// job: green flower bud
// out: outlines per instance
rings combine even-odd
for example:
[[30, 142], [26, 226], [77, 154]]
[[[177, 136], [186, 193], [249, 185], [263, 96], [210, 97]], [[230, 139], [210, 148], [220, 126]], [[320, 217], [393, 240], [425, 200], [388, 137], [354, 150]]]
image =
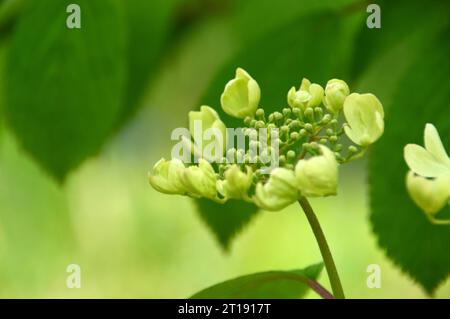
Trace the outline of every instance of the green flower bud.
[[328, 81], [325, 89], [325, 94], [324, 103], [328, 110], [333, 113], [338, 113], [342, 109], [344, 102], [346, 98], [350, 93], [348, 85], [342, 80], [337, 79], [333, 79]]
[[312, 197], [335, 195], [337, 191], [338, 168], [338, 164], [332, 151], [325, 146], [319, 145], [322, 155], [321, 155], [299, 161], [295, 168], [295, 174], [300, 191], [303, 196]]
[[284, 108], [282, 111], [282, 113], [285, 117], [289, 117], [291, 115], [292, 111], [292, 110], [288, 108]]
[[246, 116], [244, 120], [244, 124], [248, 126], [250, 126], [251, 120], [252, 122], [252, 117], [248, 116]]
[[276, 168], [271, 172], [269, 180], [265, 184], [259, 183], [256, 185], [255, 194], [253, 198], [256, 205], [263, 209], [271, 211], [278, 211], [292, 203], [298, 199], [297, 182], [293, 171], [285, 168]]
[[155, 164], [152, 170], [149, 174], [149, 181], [152, 187], [156, 190], [162, 193], [171, 194], [185, 194], [186, 190], [182, 183], [181, 178], [182, 174], [184, 173], [185, 167], [181, 160], [177, 159], [173, 159], [167, 162], [163, 157]]
[[344, 113], [348, 126], [344, 127], [346, 135], [355, 143], [362, 146], [368, 146], [377, 140], [384, 133], [384, 112], [383, 107], [379, 100], [372, 94], [361, 94], [353, 93], [346, 98], [344, 104]]
[[304, 115], [311, 121], [315, 120], [314, 119], [314, 110], [312, 108], [308, 107], [307, 107], [304, 112]]
[[196, 197], [205, 197], [211, 199], [217, 198], [216, 183], [216, 175], [210, 163], [203, 159], [199, 159], [199, 166], [190, 166], [186, 168], [181, 176], [181, 180], [184, 187], [187, 191], [189, 195]]
[[357, 147], [356, 147], [353, 145], [352, 145], [348, 147], [348, 152], [352, 154], [356, 153], [358, 151]]
[[263, 128], [265, 127], [265, 123], [262, 121], [260, 120], [255, 123], [255, 127], [256, 129]]
[[326, 124], [330, 123], [331, 119], [331, 115], [329, 114], [325, 114], [321, 121], [323, 124]]
[[313, 125], [309, 123], [306, 123], [304, 126], [305, 130], [308, 132], [312, 132], [313, 130]]
[[296, 156], [296, 152], [292, 150], [289, 150], [286, 154], [287, 160], [290, 161], [294, 160]]
[[229, 81], [226, 85], [223, 93], [221, 96], [221, 104], [223, 109], [228, 115], [239, 118], [243, 118], [254, 115], [258, 107], [260, 99], [260, 89], [258, 83], [244, 70], [240, 68], [237, 68], [235, 78]]
[[278, 121], [279, 120], [283, 119], [283, 117], [282, 113], [278, 112], [274, 112], [273, 115], [274, 113], [274, 119]]
[[232, 165], [225, 173], [225, 180], [221, 180], [217, 181], [217, 190], [226, 198], [234, 198], [239, 199], [248, 197], [247, 193], [252, 183], [252, 179], [253, 175], [250, 167], [246, 167], [246, 173], [242, 172], [238, 165]]
[[408, 192], [413, 201], [427, 214], [432, 215], [436, 214], [438, 212], [446, 205], [450, 198], [450, 175], [445, 175], [439, 176], [433, 179], [429, 179], [415, 174], [411, 171], [409, 171], [406, 178], [406, 183]]
[[[220, 120], [219, 116], [215, 110], [208, 106], [201, 106], [200, 111], [189, 111], [189, 130], [197, 147], [201, 145], [200, 149], [203, 155], [204, 148], [211, 143], [219, 143], [218, 145], [221, 149], [213, 149], [213, 152], [211, 160], [222, 157], [226, 150], [227, 136], [227, 132], [225, 124]], [[208, 130], [213, 133], [209, 137], [204, 134]], [[215, 154], [216, 151], [221, 151], [221, 154]], [[195, 131], [199, 129], [202, 131]]]
[[261, 119], [263, 118], [265, 114], [264, 109], [260, 108], [258, 109], [257, 109], [255, 114], [256, 116], [257, 117]]
[[290, 138], [294, 141], [295, 141], [299, 140], [300, 136], [298, 132], [293, 132], [290, 134]]

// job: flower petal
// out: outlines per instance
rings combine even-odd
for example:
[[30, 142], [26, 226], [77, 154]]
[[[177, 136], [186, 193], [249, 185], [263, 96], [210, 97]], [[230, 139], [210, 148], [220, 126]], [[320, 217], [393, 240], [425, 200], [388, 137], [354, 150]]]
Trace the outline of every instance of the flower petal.
[[428, 123], [425, 128], [424, 137], [425, 148], [441, 163], [446, 166], [450, 169], [450, 159], [443, 145], [438, 132], [434, 125]]
[[407, 164], [412, 171], [417, 174], [426, 177], [436, 177], [444, 174], [448, 174], [448, 168], [441, 163], [429, 152], [424, 148], [418, 145], [414, 144], [407, 144], [404, 149], [404, 157]]

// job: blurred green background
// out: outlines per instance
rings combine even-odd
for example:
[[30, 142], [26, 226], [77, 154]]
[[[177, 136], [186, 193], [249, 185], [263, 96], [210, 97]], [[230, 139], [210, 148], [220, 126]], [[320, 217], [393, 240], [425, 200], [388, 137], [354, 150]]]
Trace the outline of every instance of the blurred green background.
[[[320, 261], [321, 257], [306, 219], [296, 204], [278, 213], [260, 212], [235, 238], [228, 252], [224, 251], [196, 210], [191, 198], [159, 194], [147, 184], [147, 172], [160, 157], [170, 157], [171, 129], [187, 125], [187, 112], [206, 103], [218, 108], [220, 92], [238, 65], [246, 68], [261, 85], [263, 106], [284, 107], [287, 90], [305, 77], [324, 86], [327, 79], [337, 77], [347, 80], [354, 91], [375, 93], [386, 106], [390, 105], [397, 81], [411, 65], [433, 33], [447, 25], [449, 18], [446, 1], [431, 1], [427, 13], [418, 1], [402, 1], [390, 5], [380, 1], [382, 29], [367, 29], [367, 1], [254, 0], [242, 1], [183, 0], [163, 1], [118, 1], [121, 10], [143, 16], [123, 18], [123, 27], [133, 25], [124, 37], [128, 44], [124, 58], [132, 61], [125, 66], [128, 80], [124, 80], [122, 111], [115, 115], [115, 122], [100, 139], [98, 149], [83, 153], [78, 164], [71, 166], [63, 184], [44, 158], [32, 148], [23, 133], [27, 125], [17, 124], [22, 118], [33, 120], [33, 112], [18, 116], [12, 115], [22, 100], [6, 97], [11, 90], [8, 80], [17, 84], [16, 67], [4, 67], [8, 63], [33, 60], [34, 52], [30, 49], [16, 55], [20, 41], [14, 39], [26, 14], [29, 1], [3, 0], [0, 4], [0, 57], [1, 109], [6, 110], [0, 119], [0, 297], [7, 298], [104, 298], [185, 298], [206, 287], [224, 280], [258, 271], [301, 268]], [[347, 296], [351, 298], [418, 298], [427, 297], [418, 285], [390, 261], [378, 244], [370, 223], [366, 160], [341, 167], [338, 197], [311, 200], [330, 244]], [[81, 266], [81, 289], [67, 289], [66, 284], [66, 266], [73, 263]], [[380, 289], [369, 289], [366, 284], [369, 264], [380, 264], [383, 284]], [[35, 95], [51, 96], [59, 87], [39, 87], [41, 93], [30, 91], [25, 82], [21, 93], [31, 98]], [[435, 297], [450, 298], [450, 284], [448, 280], [439, 287]], [[84, 104], [83, 97], [75, 90], [65, 98]], [[69, 139], [61, 148], [77, 152], [77, 143]], [[46, 152], [59, 153], [58, 144], [47, 145]], [[319, 279], [324, 286], [330, 288], [324, 271]], [[45, 131], [51, 120], [36, 125]], [[37, 29], [34, 37], [46, 39]], [[33, 73], [38, 84], [42, 74]], [[42, 64], [43, 72], [51, 65]], [[79, 36], [89, 25], [83, 25]], [[83, 16], [83, 1], [79, 1]], [[65, 112], [62, 105], [58, 112]]]

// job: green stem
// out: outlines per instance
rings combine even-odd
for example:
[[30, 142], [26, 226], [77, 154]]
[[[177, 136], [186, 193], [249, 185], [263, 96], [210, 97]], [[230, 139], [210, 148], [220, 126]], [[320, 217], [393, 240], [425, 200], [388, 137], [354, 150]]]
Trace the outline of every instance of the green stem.
[[315, 237], [319, 247], [327, 272], [333, 293], [334, 297], [338, 299], [345, 299], [344, 293], [338, 273], [332, 256], [324, 234], [322, 230], [319, 222], [309, 202], [304, 196], [299, 199], [299, 203], [304, 211]]

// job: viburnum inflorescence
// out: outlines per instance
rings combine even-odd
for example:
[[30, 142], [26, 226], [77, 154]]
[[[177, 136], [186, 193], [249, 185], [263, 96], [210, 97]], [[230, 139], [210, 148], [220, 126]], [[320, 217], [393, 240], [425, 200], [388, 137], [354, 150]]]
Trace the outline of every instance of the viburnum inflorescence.
[[173, 156], [169, 161], [162, 159], [156, 163], [149, 175], [150, 184], [158, 191], [169, 194], [180, 194], [198, 198], [202, 196], [223, 204], [230, 199], [240, 199], [252, 202], [263, 209], [275, 211], [283, 208], [302, 197], [317, 197], [337, 194], [338, 166], [362, 157], [369, 146], [381, 136], [384, 130], [384, 112], [381, 102], [372, 94], [351, 93], [347, 84], [343, 80], [332, 79], [323, 87], [304, 78], [299, 88], [292, 87], [287, 94], [287, 106], [269, 114], [259, 105], [261, 92], [258, 84], [244, 69], [238, 68], [234, 79], [228, 82], [220, 99], [223, 111], [229, 115], [243, 120], [243, 127], [235, 130], [243, 136], [241, 145], [235, 146], [236, 136], [232, 135], [233, 130], [227, 129], [215, 110], [208, 106], [202, 106], [199, 111], [189, 112], [189, 136], [183, 136], [182, 141], [189, 155], [182, 160]]

